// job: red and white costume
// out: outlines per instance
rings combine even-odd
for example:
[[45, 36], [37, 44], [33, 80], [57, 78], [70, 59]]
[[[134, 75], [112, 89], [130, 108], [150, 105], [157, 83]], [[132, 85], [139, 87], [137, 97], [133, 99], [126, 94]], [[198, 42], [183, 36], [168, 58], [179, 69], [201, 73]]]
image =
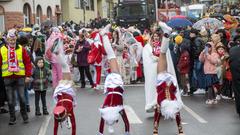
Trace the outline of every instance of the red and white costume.
[[96, 86], [100, 85], [101, 81], [101, 75], [102, 67], [102, 63], [103, 55], [105, 55], [105, 51], [104, 51], [102, 39], [101, 35], [97, 32], [93, 32], [91, 35], [92, 40], [91, 43], [91, 50], [95, 50], [96, 56], [94, 65], [95, 67], [95, 72], [96, 70], [94, 78], [95, 86]]
[[[72, 128], [72, 135], [76, 135], [76, 126], [75, 117], [73, 109], [76, 104], [76, 96], [75, 91], [73, 86], [73, 82], [68, 80], [61, 80], [56, 88], [54, 92], [53, 97], [56, 103], [56, 107], [54, 109], [54, 135], [57, 135], [59, 123], [63, 122], [64, 121], [69, 117], [71, 122]], [[64, 111], [60, 109], [59, 108], [59, 107], [63, 107], [64, 109]]]
[[[66, 120], [69, 126], [69, 129], [71, 124], [72, 126], [72, 135], [76, 135], [76, 128], [75, 117], [73, 109], [76, 104], [76, 97], [75, 90], [73, 86], [73, 82], [71, 79], [70, 81], [71, 77], [70, 68], [67, 62], [66, 56], [67, 52], [71, 52], [71, 50], [69, 46], [64, 46], [63, 41], [64, 40], [59, 39], [55, 48], [52, 49], [54, 49], [52, 53], [56, 53], [57, 64], [61, 65], [63, 76], [63, 77], [68, 78], [68, 80], [60, 80], [57, 86], [54, 91], [53, 98], [56, 103], [56, 107], [54, 109], [54, 135], [57, 135], [58, 127], [60, 123]], [[71, 123], [67, 120], [70, 119]]]
[[157, 93], [157, 103], [161, 108], [161, 114], [167, 119], [171, 118], [174, 119], [177, 112], [178, 113], [180, 111], [183, 105], [183, 102], [182, 102], [180, 93], [177, 88], [177, 81], [175, 77], [169, 73], [165, 72], [166, 73], [162, 73], [158, 74], [157, 79], [157, 87], [156, 85]]
[[119, 116], [121, 115], [123, 119], [125, 126], [125, 133], [126, 135], [129, 134], [129, 124], [127, 116], [125, 111], [123, 107], [123, 94], [124, 90], [123, 86], [123, 82], [122, 78], [119, 74], [115, 73], [110, 73], [107, 77], [105, 81], [104, 90], [104, 92], [106, 95], [104, 102], [101, 108], [100, 107], [101, 120], [100, 124], [99, 131], [98, 135], [102, 135], [104, 130], [104, 123], [106, 122], [107, 125], [109, 125], [109, 131], [110, 133], [114, 132], [112, 126], [114, 123], [118, 122]]

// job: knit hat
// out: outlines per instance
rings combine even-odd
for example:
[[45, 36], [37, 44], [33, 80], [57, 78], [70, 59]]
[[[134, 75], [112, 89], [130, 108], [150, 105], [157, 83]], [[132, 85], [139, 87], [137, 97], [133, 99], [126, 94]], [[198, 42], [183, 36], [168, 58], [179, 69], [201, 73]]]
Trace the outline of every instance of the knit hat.
[[177, 45], [181, 44], [183, 40], [182, 36], [178, 35], [174, 38], [174, 40]]
[[16, 38], [16, 29], [10, 29], [9, 31], [8, 29], [7, 38]]
[[225, 51], [226, 47], [220, 42], [216, 45], [216, 50], [220, 49], [218, 48], [223, 48]]

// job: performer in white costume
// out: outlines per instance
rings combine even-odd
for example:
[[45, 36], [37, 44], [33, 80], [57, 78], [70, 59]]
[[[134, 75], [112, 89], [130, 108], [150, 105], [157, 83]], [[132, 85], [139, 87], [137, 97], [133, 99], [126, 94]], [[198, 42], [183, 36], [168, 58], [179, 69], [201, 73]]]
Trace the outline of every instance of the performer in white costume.
[[[154, 49], [152, 45], [153, 41], [148, 42], [143, 49], [143, 54], [142, 52], [144, 70], [145, 82], [145, 98], [146, 102], [145, 107], [146, 112], [152, 112], [154, 111], [154, 107], [157, 103], [157, 99], [156, 86], [155, 88], [157, 76], [157, 70], [158, 56], [155, 55], [153, 51]], [[176, 76], [172, 60], [169, 48], [166, 55], [167, 57], [167, 71], [176, 77]], [[160, 49], [161, 44], [158, 48]], [[160, 44], [162, 43], [159, 40]], [[152, 38], [151, 40], [153, 40]]]

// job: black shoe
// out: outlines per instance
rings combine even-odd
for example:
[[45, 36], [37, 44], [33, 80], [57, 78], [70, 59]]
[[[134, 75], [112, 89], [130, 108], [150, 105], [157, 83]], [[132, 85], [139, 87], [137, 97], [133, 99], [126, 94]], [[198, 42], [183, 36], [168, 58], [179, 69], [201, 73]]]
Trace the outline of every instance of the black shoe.
[[49, 115], [49, 113], [50, 112], [47, 111], [43, 112], [43, 115]]
[[26, 108], [27, 112], [30, 112], [30, 105], [26, 105]]
[[22, 114], [23, 122], [24, 124], [29, 123], [28, 116], [29, 115], [25, 114], [23, 116]]
[[14, 116], [15, 117], [10, 117], [9, 125], [15, 125], [16, 123], [16, 117]]
[[49, 115], [49, 113], [45, 107], [43, 110], [43, 115]]
[[131, 84], [136, 84], [137, 83], [135, 79], [134, 81], [130, 81]]
[[41, 112], [40, 111], [36, 111], [35, 114], [37, 116], [41, 116]]
[[8, 110], [4, 109], [6, 108], [1, 108], [0, 110], [0, 114], [8, 113]]
[[85, 85], [81, 85], [81, 88], [85, 88]]

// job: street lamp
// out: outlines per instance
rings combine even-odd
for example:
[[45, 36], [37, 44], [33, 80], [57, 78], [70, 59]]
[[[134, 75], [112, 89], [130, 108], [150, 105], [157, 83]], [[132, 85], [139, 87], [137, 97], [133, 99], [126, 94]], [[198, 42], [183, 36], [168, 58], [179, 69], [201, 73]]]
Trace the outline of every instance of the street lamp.
[[83, 17], [84, 21], [84, 28], [85, 26], [85, 21], [86, 23], [85, 14], [86, 8], [87, 0], [81, 0], [81, 5], [83, 5], [83, 15], [84, 19]]
[[155, 0], [155, 9], [156, 17], [156, 21], [158, 21], [158, 0]]
[[35, 4], [35, 0], [32, 1], [33, 7], [33, 22], [35, 25], [36, 21], [36, 17]]

